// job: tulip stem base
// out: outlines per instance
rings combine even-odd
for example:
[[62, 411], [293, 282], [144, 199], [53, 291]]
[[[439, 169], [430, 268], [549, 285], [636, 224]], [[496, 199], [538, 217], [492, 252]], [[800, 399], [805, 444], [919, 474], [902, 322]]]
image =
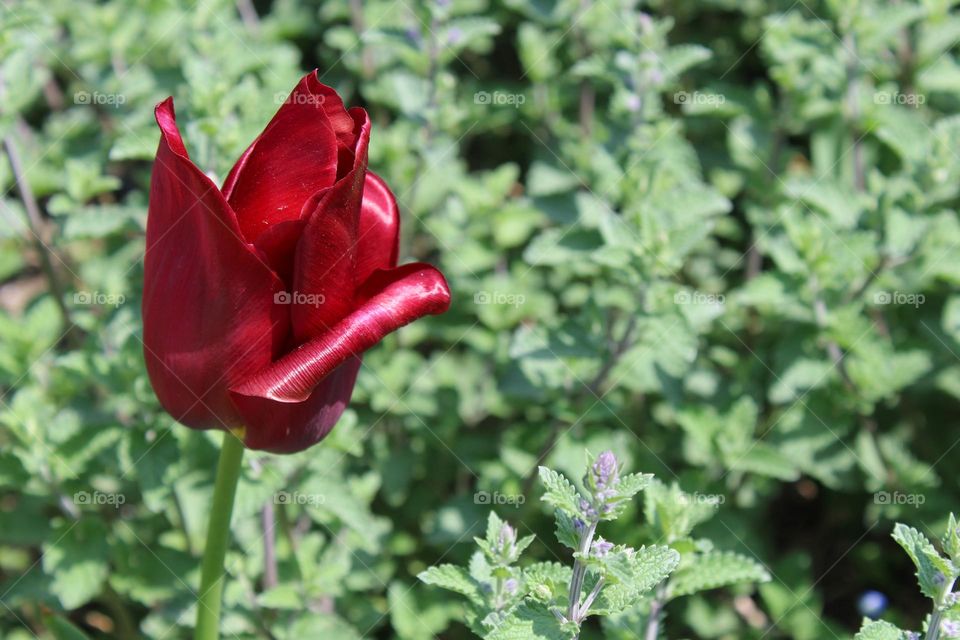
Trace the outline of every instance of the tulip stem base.
[[202, 564], [202, 575], [197, 607], [197, 623], [195, 629], [194, 640], [218, 640], [223, 586], [225, 578], [224, 559], [230, 536], [230, 524], [236, 490], [240, 473], [244, 447], [242, 440], [233, 433], [225, 432], [217, 468], [216, 479]]

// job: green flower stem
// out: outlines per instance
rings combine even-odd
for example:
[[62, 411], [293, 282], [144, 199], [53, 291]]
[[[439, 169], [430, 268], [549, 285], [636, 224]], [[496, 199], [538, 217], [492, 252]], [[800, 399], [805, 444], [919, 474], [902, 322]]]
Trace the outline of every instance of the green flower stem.
[[946, 584], [941, 592], [940, 597], [935, 600], [933, 612], [929, 621], [925, 640], [939, 640], [940, 636], [940, 628], [943, 609], [946, 605], [946, 598], [953, 592], [954, 580]]
[[[580, 597], [582, 586], [586, 571], [586, 563], [580, 558], [575, 559], [571, 583], [568, 612], [567, 616], [569, 620], [574, 621], [578, 620], [579, 614]], [[589, 554], [590, 548], [598, 523], [594, 521], [587, 524], [587, 528], [582, 535], [578, 551], [581, 557], [585, 557]]]
[[202, 576], [198, 601], [197, 618], [194, 640], [216, 640], [219, 636], [219, 628], [224, 575], [224, 560], [229, 538], [231, 517], [244, 449], [243, 441], [233, 433], [225, 432], [217, 468], [217, 473], [205, 547], [202, 564]]

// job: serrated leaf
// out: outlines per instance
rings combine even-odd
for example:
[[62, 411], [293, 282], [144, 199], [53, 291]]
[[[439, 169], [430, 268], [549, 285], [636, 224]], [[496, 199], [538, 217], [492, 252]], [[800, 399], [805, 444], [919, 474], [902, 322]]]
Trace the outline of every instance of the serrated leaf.
[[939, 554], [929, 540], [917, 530], [901, 523], [896, 523], [892, 536], [911, 558], [917, 570], [916, 574], [920, 588], [923, 594], [935, 600], [939, 599], [946, 580], [953, 580], [956, 576], [956, 570], [950, 562]]
[[618, 498], [624, 500], [628, 500], [634, 497], [636, 494], [645, 489], [651, 484], [654, 478], [653, 474], [632, 473], [620, 477], [619, 481], [615, 488]]
[[557, 617], [544, 605], [534, 602], [526, 602], [516, 608], [490, 633], [486, 635], [486, 640], [570, 640], [572, 634], [570, 629], [565, 629]]
[[546, 467], [540, 466], [539, 471], [540, 479], [544, 486], [545, 492], [541, 499], [554, 507], [563, 511], [571, 517], [580, 517], [580, 503], [581, 497], [571, 482], [561, 474]]
[[864, 625], [854, 638], [854, 640], [909, 640], [910, 634], [887, 622], [883, 621], [865, 621]]
[[646, 547], [636, 550], [630, 559], [627, 567], [620, 566], [622, 558], [618, 557], [610, 567], [612, 571], [607, 575], [616, 581], [604, 587], [590, 613], [592, 615], [611, 615], [625, 610], [634, 605], [675, 570], [680, 560], [680, 554], [668, 546], [658, 545]]
[[529, 595], [543, 602], [566, 602], [569, 594], [569, 585], [572, 575], [572, 568], [556, 562], [542, 562], [523, 569], [523, 577], [526, 590]]
[[578, 550], [580, 535], [575, 528], [573, 519], [563, 511], [558, 510], [555, 512], [556, 526], [555, 532], [558, 541], [573, 550]]
[[480, 589], [481, 585], [468, 574], [466, 570], [458, 566], [450, 564], [445, 564], [432, 567], [418, 574], [417, 578], [426, 584], [439, 587], [462, 594], [478, 605], [483, 603], [483, 597]]
[[689, 564], [678, 569], [671, 578], [669, 585], [669, 593], [671, 598], [745, 582], [766, 582], [770, 580], [770, 575], [760, 563], [746, 556], [731, 552], [709, 552], [698, 556]]

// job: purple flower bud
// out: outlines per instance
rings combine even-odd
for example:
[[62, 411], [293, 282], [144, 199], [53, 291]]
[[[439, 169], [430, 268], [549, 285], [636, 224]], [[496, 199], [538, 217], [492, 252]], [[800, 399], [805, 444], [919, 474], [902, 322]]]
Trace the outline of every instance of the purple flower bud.
[[461, 40], [463, 33], [461, 29], [456, 27], [452, 27], [449, 31], [447, 35], [447, 40], [449, 44], [455, 44]]
[[941, 630], [946, 638], [960, 638], [960, 622], [952, 620], [944, 620], [941, 624]]
[[510, 578], [505, 581], [504, 586], [506, 592], [510, 594], [514, 594], [517, 590], [519, 585], [517, 580], [513, 578]]
[[603, 452], [598, 456], [593, 465], [592, 469], [596, 488], [603, 488], [615, 484], [618, 480], [618, 462], [612, 451], [607, 450]]
[[498, 536], [498, 547], [501, 551], [513, 546], [516, 541], [516, 531], [512, 526], [505, 522], [501, 526]]
[[586, 527], [584, 521], [576, 517], [573, 521], [573, 525], [574, 529], [578, 534], [582, 534]]
[[630, 94], [626, 99], [626, 108], [632, 112], [637, 112], [641, 109], [642, 105], [642, 100], [638, 95], [634, 94]]
[[406, 29], [405, 34], [409, 40], [415, 44], [419, 45], [421, 42], [421, 34], [418, 28], [414, 27], [410, 27]]
[[599, 537], [592, 543], [591, 550], [592, 555], [599, 558], [605, 557], [614, 545], [610, 542], [606, 541], [601, 537]]

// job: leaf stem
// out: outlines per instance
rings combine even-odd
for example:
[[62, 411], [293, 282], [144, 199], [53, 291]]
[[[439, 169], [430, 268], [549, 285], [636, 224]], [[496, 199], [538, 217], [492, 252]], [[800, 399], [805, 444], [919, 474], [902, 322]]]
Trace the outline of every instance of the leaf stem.
[[580, 619], [576, 622], [581, 622], [589, 612], [589, 609], [599, 594], [605, 582], [605, 579], [602, 575], [598, 580], [594, 587], [584, 601], [578, 613]]
[[217, 468], [217, 472], [206, 542], [202, 563], [202, 577], [198, 600], [197, 619], [194, 640], [214, 640], [218, 639], [224, 576], [224, 560], [229, 538], [231, 517], [244, 449], [243, 441], [235, 434], [229, 431], [224, 433], [224, 437]]

